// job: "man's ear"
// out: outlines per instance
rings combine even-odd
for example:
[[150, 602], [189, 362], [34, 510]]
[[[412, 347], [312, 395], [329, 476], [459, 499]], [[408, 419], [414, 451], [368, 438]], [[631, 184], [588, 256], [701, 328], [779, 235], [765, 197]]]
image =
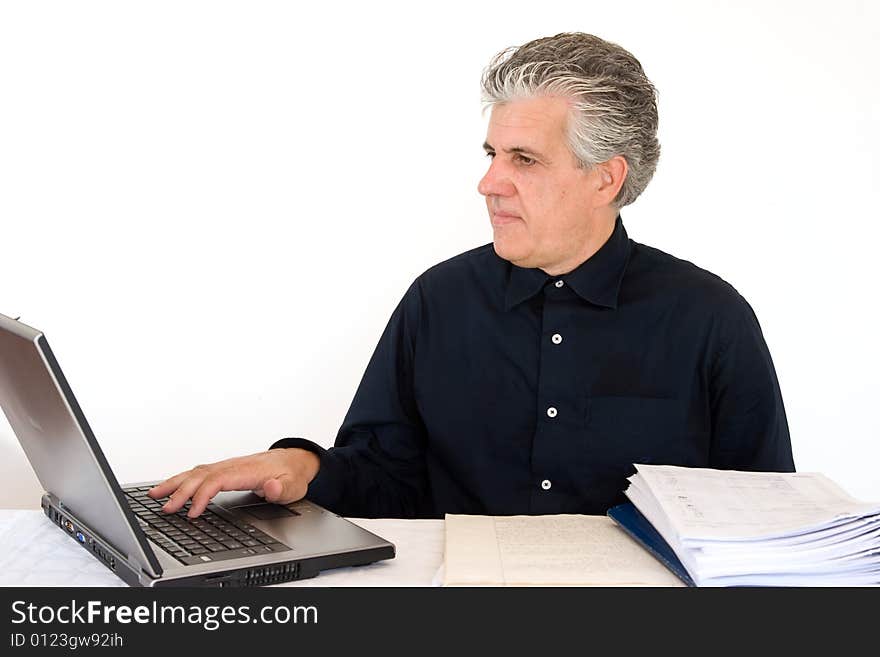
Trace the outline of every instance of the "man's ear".
[[597, 180], [595, 203], [595, 207], [602, 207], [611, 204], [619, 192], [623, 184], [628, 172], [628, 165], [624, 157], [620, 155], [616, 155], [610, 159], [596, 165], [598, 175]]

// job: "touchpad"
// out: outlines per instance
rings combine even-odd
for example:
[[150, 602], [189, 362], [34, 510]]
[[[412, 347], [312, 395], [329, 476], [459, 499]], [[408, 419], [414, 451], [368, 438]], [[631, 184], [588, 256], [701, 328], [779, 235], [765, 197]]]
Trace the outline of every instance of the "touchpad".
[[245, 512], [259, 519], [266, 520], [300, 515], [299, 513], [290, 509], [283, 505], [268, 503], [262, 503], [258, 504], [241, 506], [236, 507], [236, 510]]

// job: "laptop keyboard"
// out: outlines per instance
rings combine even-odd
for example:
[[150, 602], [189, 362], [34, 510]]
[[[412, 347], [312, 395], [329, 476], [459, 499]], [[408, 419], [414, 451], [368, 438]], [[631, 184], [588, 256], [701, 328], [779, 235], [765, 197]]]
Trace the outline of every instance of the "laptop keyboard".
[[191, 565], [286, 551], [292, 549], [248, 523], [232, 516], [216, 505], [210, 504], [198, 518], [192, 519], [186, 516], [190, 502], [174, 514], [162, 512], [162, 507], [168, 498], [152, 499], [147, 493], [151, 487], [134, 487], [123, 489], [130, 507], [147, 537], [184, 564]]

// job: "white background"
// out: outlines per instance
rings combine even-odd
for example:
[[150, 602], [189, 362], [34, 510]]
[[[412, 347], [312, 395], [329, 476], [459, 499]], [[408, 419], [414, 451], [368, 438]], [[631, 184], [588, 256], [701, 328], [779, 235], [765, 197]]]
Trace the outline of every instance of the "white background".
[[[659, 90], [661, 160], [654, 180], [640, 199], [621, 213], [631, 237], [707, 268], [735, 286], [755, 308], [777, 368], [799, 471], [824, 471], [857, 497], [880, 500], [880, 448], [877, 284], [880, 19], [875, 2], [478, 2], [462, 10], [412, 3], [175, 2], [46, 2], [0, 4], [0, 310], [44, 331], [120, 481], [163, 478], [198, 463], [262, 450], [280, 436], [301, 435], [330, 446], [388, 316], [411, 281], [430, 265], [492, 239], [477, 184], [485, 167], [478, 81], [484, 65], [500, 49], [561, 31], [589, 31], [633, 51]], [[0, 416], [0, 507], [37, 507], [41, 490], [5, 419]]]

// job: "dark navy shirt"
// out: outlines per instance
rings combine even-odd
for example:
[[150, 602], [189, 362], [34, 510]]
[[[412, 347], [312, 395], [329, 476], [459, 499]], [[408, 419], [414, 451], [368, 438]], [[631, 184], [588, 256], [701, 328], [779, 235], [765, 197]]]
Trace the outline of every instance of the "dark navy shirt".
[[752, 307], [730, 284], [693, 264], [629, 239], [619, 215], [612, 236], [593, 256], [567, 275], [550, 276], [538, 269], [522, 269], [498, 257], [489, 243], [428, 269], [409, 288], [386, 326], [332, 448], [326, 449], [301, 438], [282, 439], [271, 447], [303, 447], [320, 454], [321, 468], [306, 497], [342, 515], [360, 517], [441, 517], [446, 513], [502, 515], [567, 513], [600, 514], [621, 501], [635, 462], [743, 470], [794, 471], [786, 414], [771, 357]]

